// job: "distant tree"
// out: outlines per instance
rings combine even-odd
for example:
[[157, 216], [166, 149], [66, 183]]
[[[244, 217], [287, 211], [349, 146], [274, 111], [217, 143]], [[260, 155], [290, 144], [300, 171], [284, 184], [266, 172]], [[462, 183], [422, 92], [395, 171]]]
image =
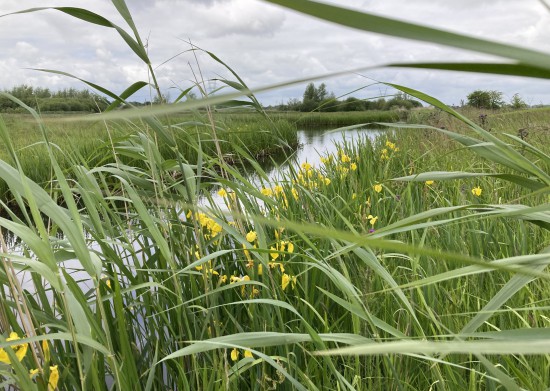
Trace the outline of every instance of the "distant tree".
[[361, 111], [365, 110], [365, 106], [364, 101], [354, 97], [348, 97], [344, 102], [341, 109], [343, 111]]
[[288, 101], [284, 110], [293, 111], [300, 111], [302, 103], [299, 99], [295, 98], [293, 98]]
[[320, 102], [326, 99], [328, 95], [328, 92], [327, 92], [325, 83], [322, 83], [316, 90], [316, 100]]
[[317, 97], [316, 96], [316, 89], [314, 83], [309, 83], [306, 87], [306, 88], [303, 95], [303, 101], [315, 101]]
[[302, 104], [299, 111], [307, 112], [312, 111], [316, 108], [318, 104], [317, 95], [317, 91], [315, 87], [314, 83], [309, 83], [306, 87], [303, 96]]
[[468, 105], [474, 107], [481, 109], [497, 109], [503, 106], [504, 102], [502, 98], [502, 92], [497, 91], [493, 90], [475, 90], [467, 96]]
[[341, 110], [340, 106], [340, 102], [334, 97], [334, 94], [329, 94], [325, 99], [321, 101], [319, 106], [319, 110], [323, 112], [335, 112]]
[[516, 110], [523, 109], [528, 107], [527, 103], [524, 101], [518, 93], [515, 93], [512, 98], [510, 102], [510, 106], [511, 108]]
[[330, 110], [328, 105], [323, 104], [330, 100], [334, 100], [334, 94], [328, 92], [325, 84], [323, 82], [319, 87], [315, 87], [314, 83], [309, 83], [306, 87], [303, 96], [303, 100], [300, 109], [300, 111], [308, 112], [313, 110], [326, 111], [325, 109]]

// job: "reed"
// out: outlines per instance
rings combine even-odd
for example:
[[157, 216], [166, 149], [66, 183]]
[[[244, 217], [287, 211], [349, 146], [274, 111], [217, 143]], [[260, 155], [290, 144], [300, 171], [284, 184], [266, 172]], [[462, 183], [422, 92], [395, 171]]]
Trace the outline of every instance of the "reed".
[[[249, 124], [233, 119], [224, 124], [212, 120], [212, 106], [237, 96], [211, 97], [195, 102], [105, 113], [95, 119], [124, 121], [133, 133], [108, 139], [111, 160], [93, 161], [79, 153], [62, 150], [50, 140], [48, 125], [30, 108], [51, 175], [48, 187], [30, 178], [11, 130], [0, 120], [0, 136], [10, 162], [0, 160], [0, 176], [6, 183], [21, 214], [3, 204], [10, 218], [0, 218], [0, 226], [18, 238], [8, 246], [1, 235], [0, 374], [3, 386], [13, 385], [21, 389], [144, 390], [250, 389], [443, 390], [544, 389], [550, 382], [548, 331], [548, 255], [550, 251], [548, 193], [550, 185], [548, 143], [535, 147], [529, 139], [487, 130], [432, 97], [402, 86], [390, 85], [445, 112], [448, 129], [426, 124], [395, 124], [386, 137], [343, 144], [317, 168], [305, 163], [270, 182], [246, 143], [236, 137], [249, 132]], [[522, 65], [486, 65], [487, 70], [544, 74], [548, 55], [492, 43], [305, 0], [269, 0], [280, 5], [352, 27], [479, 50], [516, 59]], [[144, 45], [123, 0], [112, 1], [128, 24], [125, 40], [153, 74]], [[185, 133], [186, 122], [164, 116], [182, 110], [203, 108], [206, 119]], [[266, 120], [266, 135], [275, 127], [236, 73], [229, 84], [246, 93], [250, 103]], [[97, 15], [63, 8], [63, 12], [112, 28]], [[248, 180], [239, 165], [252, 165], [261, 184]], [[211, 188], [216, 185], [225, 205], [215, 203]], [[235, 154], [230, 165], [227, 160], [228, 150]], [[259, 149], [270, 144], [259, 139]]]

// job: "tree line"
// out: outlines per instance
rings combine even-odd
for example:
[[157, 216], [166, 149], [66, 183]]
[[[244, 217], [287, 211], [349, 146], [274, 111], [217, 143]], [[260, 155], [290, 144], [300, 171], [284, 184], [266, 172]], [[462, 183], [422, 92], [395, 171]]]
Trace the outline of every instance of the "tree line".
[[523, 100], [519, 94], [514, 94], [508, 104], [504, 101], [502, 92], [494, 90], [476, 90], [467, 95], [467, 105], [473, 107], [480, 109], [498, 109], [506, 107], [514, 109], [522, 109], [528, 107], [527, 103]]
[[387, 100], [383, 97], [376, 99], [361, 99], [351, 96], [341, 100], [336, 98], [333, 92], [328, 92], [325, 84], [323, 83], [316, 87], [314, 83], [309, 83], [305, 89], [302, 100], [296, 99], [290, 99], [287, 103], [276, 106], [275, 109], [286, 111], [296, 111], [309, 112], [313, 111], [326, 112], [349, 111], [382, 110], [388, 110], [398, 108], [410, 109], [417, 107], [423, 107], [419, 101], [412, 99], [404, 93], [397, 93]]
[[[3, 91], [12, 95], [34, 109], [41, 112], [100, 112], [106, 109], [110, 103], [108, 99], [100, 95], [85, 89], [81, 90], [70, 88], [54, 91], [47, 88], [36, 87], [25, 85], [21, 85]], [[0, 96], [0, 112], [20, 112], [24, 110], [15, 102], [4, 96]]]

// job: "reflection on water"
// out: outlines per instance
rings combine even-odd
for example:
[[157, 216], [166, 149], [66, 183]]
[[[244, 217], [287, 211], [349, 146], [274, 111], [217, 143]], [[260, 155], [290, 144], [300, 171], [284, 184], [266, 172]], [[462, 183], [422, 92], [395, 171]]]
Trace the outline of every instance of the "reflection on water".
[[307, 130], [299, 131], [299, 140], [304, 146], [297, 152], [294, 164], [298, 165], [306, 161], [315, 166], [320, 165], [320, 156], [337, 153], [337, 149], [336, 145], [345, 142], [352, 142], [359, 139], [367, 137], [373, 140], [381, 133], [386, 130], [370, 129], [360, 128], [362, 129], [356, 129], [341, 131], [323, 131]]

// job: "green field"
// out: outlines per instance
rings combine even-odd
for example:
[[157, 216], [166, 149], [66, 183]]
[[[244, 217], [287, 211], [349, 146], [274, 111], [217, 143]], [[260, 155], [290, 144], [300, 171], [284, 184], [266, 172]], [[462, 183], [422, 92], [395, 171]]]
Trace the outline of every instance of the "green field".
[[[72, 117], [10, 115], [0, 121], [0, 176], [10, 196], [0, 199], [4, 217], [0, 217], [0, 387], [26, 390], [442, 390], [546, 390], [550, 384], [550, 153], [549, 108], [508, 111], [453, 110], [434, 98], [402, 86], [389, 85], [435, 108], [410, 111], [381, 136], [341, 143], [333, 155], [323, 155], [320, 167], [307, 163], [281, 171], [277, 182], [270, 182], [259, 157], [295, 148], [297, 127], [388, 121], [371, 113], [312, 115], [276, 113], [266, 117], [242, 80], [231, 70], [236, 79], [228, 82], [258, 110], [258, 115], [218, 113], [209, 108], [236, 97], [215, 96], [180, 104], [109, 112], [95, 117], [98, 122]], [[425, 28], [306, 1], [272, 0], [287, 7], [351, 27], [509, 57], [518, 64], [429, 64], [425, 66], [549, 78], [550, 56]], [[146, 50], [131, 22], [124, 39], [155, 76]], [[83, 10], [78, 16], [105, 26], [105, 20]], [[132, 20], [121, 0], [117, 8], [127, 22]]]

